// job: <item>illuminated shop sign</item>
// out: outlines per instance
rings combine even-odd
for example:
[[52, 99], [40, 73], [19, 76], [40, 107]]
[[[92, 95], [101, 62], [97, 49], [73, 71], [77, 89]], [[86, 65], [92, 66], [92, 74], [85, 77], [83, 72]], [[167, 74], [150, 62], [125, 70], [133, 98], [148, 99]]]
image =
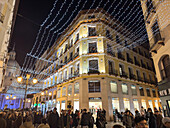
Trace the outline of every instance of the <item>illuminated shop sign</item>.
[[170, 88], [168, 89], [159, 91], [160, 96], [166, 96], [170, 95]]

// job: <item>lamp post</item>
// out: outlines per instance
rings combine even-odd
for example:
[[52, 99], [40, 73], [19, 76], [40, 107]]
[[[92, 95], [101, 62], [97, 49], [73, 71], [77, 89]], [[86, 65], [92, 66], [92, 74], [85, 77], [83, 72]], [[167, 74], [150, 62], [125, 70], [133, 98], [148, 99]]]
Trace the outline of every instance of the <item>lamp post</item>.
[[[26, 101], [27, 93], [27, 88], [30, 77], [30, 75], [28, 73], [26, 76], [26, 83], [24, 84], [26, 84], [24, 98], [23, 109], [24, 111]], [[24, 80], [23, 79], [21, 76], [17, 78], [17, 82], [20, 83]], [[34, 84], [35, 84], [39, 81], [35, 78], [34, 77], [32, 81], [33, 83]]]

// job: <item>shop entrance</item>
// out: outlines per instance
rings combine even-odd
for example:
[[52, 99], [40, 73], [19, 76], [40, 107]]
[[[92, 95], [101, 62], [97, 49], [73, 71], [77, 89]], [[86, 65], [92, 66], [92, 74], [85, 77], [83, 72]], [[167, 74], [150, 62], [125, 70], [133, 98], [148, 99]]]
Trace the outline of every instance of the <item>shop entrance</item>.
[[97, 116], [97, 110], [102, 109], [102, 102], [101, 98], [89, 98], [89, 110], [92, 114], [93, 113], [94, 118], [98, 117]]

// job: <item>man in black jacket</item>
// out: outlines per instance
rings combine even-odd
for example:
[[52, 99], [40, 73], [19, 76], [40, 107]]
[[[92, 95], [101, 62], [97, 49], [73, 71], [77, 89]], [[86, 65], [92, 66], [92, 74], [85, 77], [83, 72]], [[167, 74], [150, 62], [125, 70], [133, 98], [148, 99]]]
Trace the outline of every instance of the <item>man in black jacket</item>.
[[88, 113], [87, 114], [87, 109], [84, 109], [82, 113], [81, 122], [81, 124], [82, 128], [88, 128], [88, 127], [90, 123], [90, 117]]
[[57, 110], [57, 108], [54, 108], [52, 113], [51, 113], [49, 117], [48, 122], [50, 126], [50, 128], [58, 128], [59, 126], [59, 116]]

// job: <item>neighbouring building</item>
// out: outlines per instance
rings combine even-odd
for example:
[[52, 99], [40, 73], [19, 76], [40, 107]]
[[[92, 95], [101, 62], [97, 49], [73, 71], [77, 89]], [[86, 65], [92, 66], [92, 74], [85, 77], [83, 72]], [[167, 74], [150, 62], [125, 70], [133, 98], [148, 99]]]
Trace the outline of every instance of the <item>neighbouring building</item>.
[[3, 89], [3, 84], [5, 75], [5, 71], [8, 58], [7, 59], [8, 50], [8, 46], [10, 41], [11, 31], [11, 30], [13, 27], [16, 15], [16, 11], [19, 3], [18, 1], [20, 0], [0, 0], [0, 93]]
[[170, 1], [168, 0], [141, 0], [141, 5], [143, 10], [144, 18], [148, 35], [149, 39], [150, 47], [150, 52], [152, 53], [152, 57], [154, 62], [156, 72], [156, 76], [158, 81], [158, 86], [160, 98], [164, 113], [165, 116], [170, 116], [170, 19]]
[[95, 117], [98, 109], [106, 109], [106, 119], [110, 121], [113, 117], [113, 111], [116, 109], [124, 112], [126, 108], [130, 110], [134, 113], [135, 109], [140, 110], [142, 105], [146, 110], [149, 107], [153, 109], [155, 108], [159, 109], [160, 105], [157, 90], [155, 86], [156, 82], [155, 73], [153, 72], [152, 61], [149, 56], [149, 50], [141, 46], [135, 46], [131, 44], [134, 42], [121, 32], [123, 27], [120, 23], [114, 20], [112, 16], [101, 9], [96, 10], [90, 10], [87, 14], [86, 10], [80, 12], [74, 20], [52, 47], [43, 54], [41, 58], [37, 60], [35, 68], [36, 68], [37, 77], [42, 80], [44, 84], [42, 84], [43, 91], [35, 94], [33, 98], [32, 107], [36, 107], [41, 110], [46, 111], [56, 107], [58, 112], [60, 113], [62, 109], [68, 109], [68, 105], [71, 104], [72, 111], [80, 110], [85, 108], [93, 113]]

